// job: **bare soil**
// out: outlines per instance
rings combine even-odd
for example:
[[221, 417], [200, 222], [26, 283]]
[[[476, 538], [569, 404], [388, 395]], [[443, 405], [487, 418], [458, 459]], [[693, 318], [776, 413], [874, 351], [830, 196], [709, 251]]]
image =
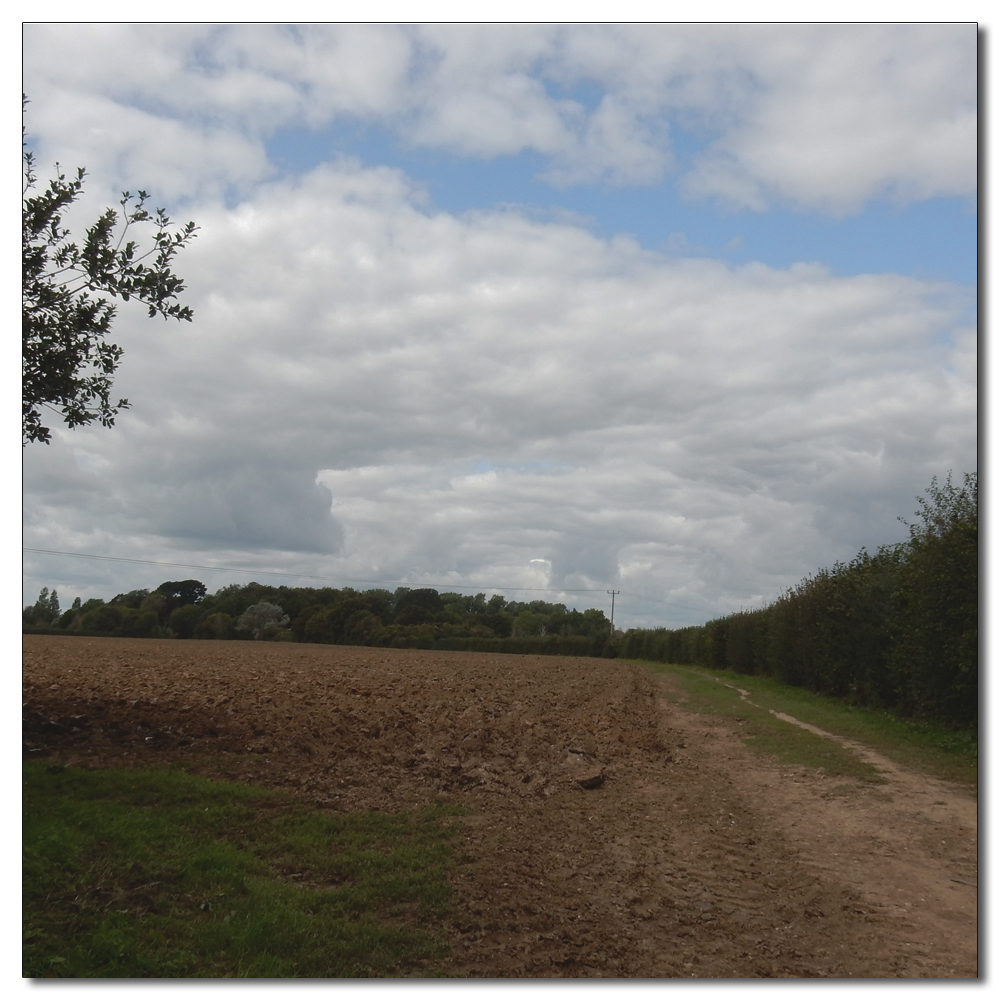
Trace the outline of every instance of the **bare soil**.
[[26, 756], [46, 756], [76, 766], [182, 766], [193, 772], [291, 790], [327, 810], [411, 810], [441, 798], [468, 806], [453, 876], [452, 957], [425, 971], [472, 977], [870, 977], [968, 978], [977, 976], [977, 812], [971, 791], [907, 771], [858, 747], [885, 774], [885, 785], [846, 782], [763, 758], [743, 745], [736, 721], [694, 714], [665, 700], [662, 682], [636, 666], [609, 660], [266, 643], [25, 636], [24, 733]]

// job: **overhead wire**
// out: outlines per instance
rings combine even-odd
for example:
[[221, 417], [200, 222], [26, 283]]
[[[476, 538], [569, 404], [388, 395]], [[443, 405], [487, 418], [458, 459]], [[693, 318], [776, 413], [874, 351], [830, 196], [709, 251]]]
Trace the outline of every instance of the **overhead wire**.
[[[363, 583], [376, 586], [390, 584], [413, 587], [413, 581], [385, 580], [375, 580], [345, 577], [332, 578], [306, 574], [300, 574], [256, 568], [242, 568], [171, 562], [46, 549], [23, 546], [21, 551], [39, 554], [65, 556], [123, 563], [241, 574], [255, 574], [293, 579], [304, 579], [333, 584], [338, 583]], [[572, 588], [501, 586], [483, 584], [427, 583], [417, 585], [426, 588], [461, 590], [482, 590], [559, 593], [600, 593], [606, 588]], [[620, 592], [628, 596], [653, 603], [695, 611], [704, 614], [714, 614], [703, 609], [643, 596], [625, 591]]]

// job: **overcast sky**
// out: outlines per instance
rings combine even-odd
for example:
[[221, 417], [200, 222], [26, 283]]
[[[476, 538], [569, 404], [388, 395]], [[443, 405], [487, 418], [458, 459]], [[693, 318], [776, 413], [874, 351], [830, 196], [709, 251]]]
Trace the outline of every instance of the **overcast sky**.
[[434, 587], [611, 608], [624, 626], [687, 625], [771, 600], [814, 570], [906, 536], [903, 524], [931, 479], [976, 468], [976, 26], [940, 25], [338, 26], [26, 25], [24, 40], [26, 123], [43, 182], [53, 161], [90, 174], [79, 222], [91, 222], [124, 189], [146, 188], [178, 223], [194, 219], [200, 235], [176, 262], [196, 317], [191, 325], [147, 319], [141, 308], [121, 307], [112, 338], [126, 350], [115, 392], [133, 401], [112, 429], [54, 429], [53, 443], [25, 449], [26, 547], [142, 562], [27, 553], [25, 602], [49, 585], [68, 602], [195, 576], [212, 589], [234, 582]]

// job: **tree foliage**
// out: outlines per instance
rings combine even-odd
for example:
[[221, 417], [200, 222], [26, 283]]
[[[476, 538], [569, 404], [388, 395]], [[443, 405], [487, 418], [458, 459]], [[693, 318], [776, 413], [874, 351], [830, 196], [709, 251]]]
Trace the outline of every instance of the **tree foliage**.
[[[70, 180], [56, 163], [56, 176], [40, 194], [29, 194], [37, 185], [34, 158], [23, 142], [22, 279], [22, 434], [23, 442], [50, 442], [51, 431], [43, 422], [42, 408], [58, 413], [70, 428], [98, 421], [105, 427], [113, 426], [116, 413], [130, 405], [127, 399], [111, 400], [112, 380], [124, 351], [106, 338], [118, 308], [104, 295], [126, 302], [135, 299], [146, 307], [149, 315], [191, 321], [192, 310], [176, 301], [185, 284], [172, 271], [175, 255], [195, 237], [196, 225], [192, 222], [171, 233], [169, 219], [162, 207], [150, 212], [147, 192], [123, 192], [119, 210], [109, 208], [85, 232], [83, 241], [76, 243], [63, 223], [64, 214], [82, 194], [85, 170], [81, 167]], [[134, 235], [151, 224], [154, 232], [142, 247]]]
[[60, 618], [60, 607], [57, 592], [54, 588], [50, 593], [48, 587], [43, 587], [35, 604], [24, 609], [23, 616], [24, 623], [30, 625], [49, 625]]
[[912, 717], [934, 717], [962, 727], [975, 726], [978, 714], [978, 481], [975, 473], [965, 475], [961, 486], [935, 480], [918, 501], [917, 521], [910, 525], [909, 541], [881, 548], [874, 554], [863, 551], [853, 560], [813, 574], [764, 609], [743, 612], [684, 629], [630, 630], [623, 644], [623, 655], [663, 662], [688, 663], [765, 676]]
[[289, 618], [281, 607], [267, 602], [263, 602], [251, 606], [240, 616], [236, 623], [237, 631], [252, 633], [254, 639], [258, 639], [270, 628], [280, 628], [289, 623]]
[[165, 600], [160, 608], [162, 618], [168, 618], [174, 610], [178, 610], [189, 605], [196, 605], [206, 596], [207, 590], [206, 586], [199, 581], [191, 579], [183, 581], [171, 581], [162, 583], [155, 592]]
[[904, 707], [913, 712], [926, 705], [934, 706], [934, 713], [973, 722], [978, 711], [978, 480], [974, 474], [965, 476], [962, 487], [952, 484], [950, 475], [943, 486], [934, 480], [925, 498], [919, 498], [918, 522], [909, 526], [911, 535], [900, 575], [891, 621], [895, 640], [888, 662]]
[[250, 635], [263, 640], [581, 656], [628, 657], [665, 662], [695, 664], [770, 677], [908, 716], [933, 716], [965, 728], [975, 725], [978, 711], [978, 481], [972, 473], [960, 485], [934, 480], [922, 499], [907, 542], [883, 547], [809, 576], [766, 607], [679, 629], [632, 629], [622, 638], [611, 638], [608, 618], [598, 609], [577, 610], [542, 601], [512, 602], [497, 594], [492, 597], [402, 587], [394, 591], [232, 584], [212, 594], [197, 580], [163, 583], [155, 591], [135, 590], [109, 601], [78, 599], [60, 616], [57, 594], [44, 587], [36, 604], [24, 609], [25, 629], [57, 629], [150, 638], [239, 639]]
[[[96, 598], [81, 605], [78, 597], [72, 609], [58, 619], [57, 627], [71, 632], [96, 631], [120, 636], [226, 640], [253, 637], [260, 640], [375, 646], [472, 649], [596, 656], [614, 655], [614, 643], [609, 636], [609, 622], [602, 611], [590, 608], [582, 612], [542, 601], [509, 602], [501, 595], [441, 593], [431, 588], [357, 591], [351, 588], [272, 587], [255, 582], [225, 586], [212, 595], [198, 580], [167, 581], [151, 592], [143, 589], [117, 595], [107, 604]], [[532, 634], [513, 635], [515, 620], [534, 622]], [[25, 609], [25, 626], [34, 627], [33, 606]], [[93, 613], [107, 606], [113, 610]]]

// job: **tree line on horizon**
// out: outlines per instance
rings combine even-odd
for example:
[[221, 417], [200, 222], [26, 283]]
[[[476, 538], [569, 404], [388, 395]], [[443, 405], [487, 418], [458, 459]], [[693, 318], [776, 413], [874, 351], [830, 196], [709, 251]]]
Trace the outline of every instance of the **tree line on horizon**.
[[229, 585], [211, 595], [198, 580], [167, 582], [152, 591], [135, 589], [106, 601], [76, 599], [70, 609], [61, 612], [57, 593], [44, 588], [35, 604], [24, 609], [24, 630], [146, 638], [235, 639], [629, 658], [706, 667], [765, 677], [909, 717], [929, 716], [966, 728], [976, 726], [978, 714], [978, 477], [971, 472], [960, 485], [932, 480], [905, 542], [859, 553], [853, 560], [811, 574], [764, 609], [743, 611], [685, 628], [633, 629], [611, 635], [610, 622], [598, 608], [581, 611], [542, 601], [512, 602], [499, 595], [442, 593], [430, 588], [386, 590], [272, 587], [257, 583]]
[[543, 601], [518, 602], [480, 593], [473, 596], [424, 588], [373, 589], [360, 592], [351, 588], [273, 587], [255, 582], [229, 585], [210, 595], [200, 580], [168, 581], [151, 591], [143, 589], [120, 594], [106, 602], [95, 597], [83, 603], [78, 597], [67, 611], [61, 611], [57, 592], [43, 588], [37, 602], [23, 611], [25, 629], [139, 638], [233, 639], [430, 648], [449, 642], [474, 641], [528, 642], [542, 639], [587, 640], [563, 645], [568, 649], [586, 648], [589, 656], [593, 639], [610, 639], [610, 623], [602, 610], [581, 610]]

